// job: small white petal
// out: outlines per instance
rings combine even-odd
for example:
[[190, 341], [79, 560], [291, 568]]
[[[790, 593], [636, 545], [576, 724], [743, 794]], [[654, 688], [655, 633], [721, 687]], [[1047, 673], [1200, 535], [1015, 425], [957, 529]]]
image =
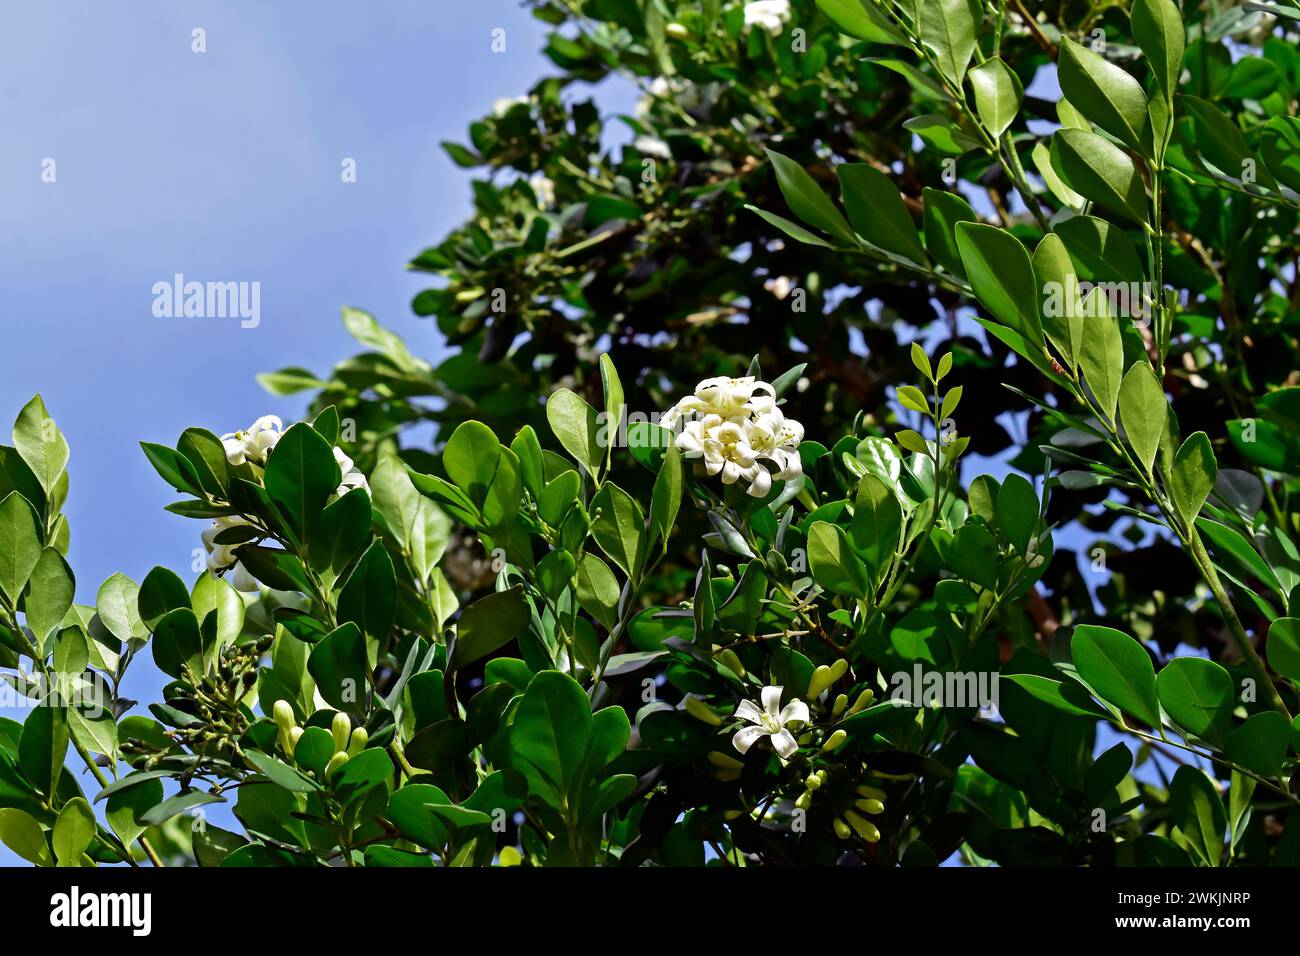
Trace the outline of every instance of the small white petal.
[[754, 743], [766, 733], [760, 726], [750, 726], [739, 729], [733, 736], [732, 743], [736, 750], [742, 754], [746, 753]]
[[783, 725], [796, 721], [807, 723], [809, 722], [809, 710], [807, 706], [803, 701], [797, 700], [793, 700], [782, 709], [779, 719]]
[[762, 689], [761, 694], [764, 711], [774, 719], [779, 719], [780, 709], [780, 700], [783, 690], [783, 686], [767, 686]]
[[773, 747], [783, 759], [787, 759], [795, 753], [798, 749], [798, 744], [793, 735], [787, 730], [782, 730], [778, 734], [772, 735], [771, 740]]
[[763, 717], [763, 713], [752, 701], [746, 700], [742, 700], [736, 710], [734, 716], [755, 723], [761, 723]]

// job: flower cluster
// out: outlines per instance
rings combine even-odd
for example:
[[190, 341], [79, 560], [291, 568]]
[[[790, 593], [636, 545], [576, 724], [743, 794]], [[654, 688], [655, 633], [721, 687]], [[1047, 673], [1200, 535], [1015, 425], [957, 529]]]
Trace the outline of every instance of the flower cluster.
[[791, 13], [789, 0], [754, 0], [744, 6], [744, 24], [747, 31], [756, 26], [772, 36], [779, 36], [790, 17]]
[[[721, 475], [723, 483], [728, 485], [743, 480], [751, 497], [763, 497], [770, 491], [772, 480], [793, 480], [803, 473], [798, 447], [804, 436], [803, 426], [795, 420], [786, 418], [778, 406], [773, 386], [751, 376], [739, 378], [714, 377], [698, 384], [693, 395], [682, 399], [661, 418], [662, 426], [673, 429], [680, 422], [685, 422], [674, 443], [686, 459], [702, 458], [708, 476]], [[775, 465], [775, 476], [762, 462], [769, 461]]]
[[[200, 535], [207, 553], [206, 565], [214, 574], [231, 568], [227, 579], [237, 590], [251, 592], [258, 591], [258, 583], [237, 559], [235, 552], [245, 539], [232, 544], [216, 541], [222, 532], [241, 527], [257, 527], [241, 515], [220, 516]], [[223, 435], [221, 439], [229, 464], [236, 466], [251, 464], [263, 467], [283, 434], [283, 422], [278, 416], [268, 415], [261, 417], [246, 429]], [[369, 494], [369, 486], [365, 476], [337, 445], [332, 451], [343, 477], [335, 493], [340, 496], [355, 488], [362, 488]]]

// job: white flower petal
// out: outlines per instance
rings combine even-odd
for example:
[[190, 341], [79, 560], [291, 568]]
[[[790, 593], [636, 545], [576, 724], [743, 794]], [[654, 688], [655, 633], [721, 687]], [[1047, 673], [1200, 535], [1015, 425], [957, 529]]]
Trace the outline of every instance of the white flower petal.
[[804, 723], [808, 723], [810, 718], [808, 706], [803, 701], [797, 700], [793, 700], [782, 709], [779, 716], [780, 721], [784, 725], [794, 721], [798, 721]]
[[766, 735], [766, 731], [762, 727], [756, 726], [750, 726], [739, 729], [733, 736], [732, 744], [739, 753], [745, 754], [758, 739]]
[[776, 734], [771, 736], [771, 741], [774, 748], [783, 759], [787, 759], [795, 753], [798, 749], [798, 743], [792, 734], [787, 730], [783, 730]]
[[773, 718], [779, 720], [780, 708], [780, 700], [783, 690], [783, 686], [765, 686], [761, 692], [761, 698], [764, 710]]
[[763, 717], [763, 713], [755, 703], [749, 700], [742, 700], [736, 710], [734, 716], [755, 723], [761, 723]]

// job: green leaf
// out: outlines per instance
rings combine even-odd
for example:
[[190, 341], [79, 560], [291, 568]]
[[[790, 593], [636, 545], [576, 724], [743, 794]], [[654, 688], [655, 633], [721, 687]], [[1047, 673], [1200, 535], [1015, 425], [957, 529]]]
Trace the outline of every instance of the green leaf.
[[1083, 303], [1084, 321], [1080, 363], [1086, 382], [1106, 420], [1113, 423], [1122, 380], [1124, 365], [1123, 340], [1118, 318], [1112, 315], [1109, 303], [1103, 290], [1096, 288], [1091, 291]]
[[268, 458], [264, 478], [264, 485], [271, 500], [279, 507], [300, 540], [306, 541], [328, 498], [341, 482], [340, 469], [329, 444], [309, 423], [301, 422], [289, 428], [278, 441]]
[[683, 471], [679, 452], [674, 444], [670, 444], [666, 451], [653, 487], [649, 520], [649, 533], [648, 546], [652, 547], [656, 539], [663, 543], [663, 552], [667, 551], [669, 537], [674, 526], [681, 502], [683, 483]]
[[886, 17], [872, 7], [863, 5], [862, 0], [816, 0], [817, 6], [838, 30], [856, 39], [873, 42], [906, 45], [906, 40]]
[[874, 246], [923, 266], [929, 263], [922, 246], [914, 223], [895, 184], [888, 176], [866, 163], [845, 163], [837, 167], [844, 204], [855, 231]]
[[1090, 120], [1131, 148], [1145, 155], [1151, 154], [1151, 131], [1148, 118], [1148, 103], [1140, 84], [1129, 73], [1066, 36], [1062, 40], [1058, 65], [1059, 82], [1064, 96]]
[[1227, 824], [1226, 812], [1220, 795], [1213, 781], [1201, 769], [1184, 764], [1176, 772], [1170, 786], [1172, 818], [1175, 827], [1183, 836], [1192, 852], [1206, 866], [1219, 866], [1222, 857]]
[[546, 409], [547, 418], [554, 434], [566, 451], [593, 476], [598, 475], [604, 455], [598, 440], [600, 430], [597, 413], [587, 402], [570, 389], [562, 388], [552, 393], [547, 402]]
[[161, 779], [154, 778], [140, 782], [141, 785], [109, 795], [105, 809], [105, 818], [109, 826], [125, 845], [131, 845], [148, 827], [140, 820], [148, 810], [162, 802], [164, 793]]
[[1274, 671], [1296, 684], [1300, 684], [1300, 618], [1284, 617], [1273, 621], [1269, 628], [1266, 648], [1268, 662]]
[[926, 0], [916, 5], [917, 28], [921, 41], [936, 54], [940, 72], [958, 88], [962, 85], [967, 68], [976, 48], [976, 8], [967, 0]]
[[[1254, 163], [1254, 154], [1249, 147], [1241, 130], [1234, 121], [1214, 104], [1194, 96], [1182, 95], [1180, 101], [1192, 118], [1192, 126], [1196, 144], [1202, 158], [1207, 160], [1231, 179], [1240, 180], [1248, 163]], [[1255, 174], [1259, 183], [1270, 187], [1275, 185], [1267, 168], [1260, 169], [1256, 165]]]
[[100, 619], [112, 635], [122, 642], [139, 642], [147, 639], [148, 631], [138, 609], [139, 588], [131, 579], [120, 573], [115, 573], [103, 582], [97, 594], [97, 609]]
[[397, 588], [394, 567], [391, 557], [381, 542], [375, 540], [349, 576], [338, 598], [337, 617], [339, 623], [354, 622], [368, 640], [372, 649], [385, 645], [389, 638], [395, 620], [397, 601]]
[[52, 496], [66, 468], [69, 456], [69, 449], [66, 441], [47, 411], [41, 398], [37, 394], [22, 409], [13, 428], [13, 443], [19, 455], [28, 466], [47, 496]]
[[1274, 116], [1266, 125], [1260, 137], [1260, 154], [1267, 168], [1278, 181], [1296, 192], [1300, 192], [1300, 119], [1288, 116]]
[[1012, 546], [1023, 556], [1028, 555], [1030, 544], [1034, 540], [1039, 518], [1039, 501], [1031, 483], [1021, 475], [1013, 473], [1007, 476], [999, 491], [996, 502], [996, 514], [999, 527]]
[[44, 648], [47, 637], [60, 624], [73, 604], [75, 585], [72, 571], [63, 556], [55, 548], [46, 548], [42, 552], [30, 575], [26, 603], [26, 620], [40, 646]]
[[1252, 715], [1240, 726], [1233, 730], [1227, 741], [1226, 754], [1231, 761], [1245, 768], [1268, 778], [1277, 778], [1282, 772], [1291, 733], [1290, 723], [1277, 711], [1265, 711]]
[[38, 866], [52, 866], [52, 855], [43, 830], [37, 821], [23, 811], [15, 808], [0, 808], [0, 838], [9, 849], [22, 858]]
[[808, 531], [808, 559], [813, 578], [822, 587], [834, 593], [865, 599], [872, 590], [868, 570], [850, 545], [843, 530], [836, 525], [823, 521], [817, 521], [812, 524]]
[[19, 765], [27, 778], [45, 797], [56, 794], [69, 742], [65, 708], [44, 703], [32, 709], [23, 725], [18, 744]]
[[195, 613], [188, 606], [168, 612], [156, 624], [151, 645], [153, 658], [160, 670], [174, 678], [180, 679], [183, 674], [183, 666], [188, 665], [198, 676], [205, 672], [203, 648], [199, 625]]
[[1169, 483], [1169, 489], [1175, 509], [1189, 530], [1217, 480], [1218, 465], [1208, 437], [1202, 430], [1189, 436], [1179, 448], [1174, 458]]
[[606, 482], [592, 501], [593, 518], [590, 531], [606, 555], [632, 579], [639, 579], [646, 546], [645, 518], [638, 503], [631, 496], [611, 482]]
[[771, 149], [767, 149], [766, 153], [774, 169], [780, 189], [791, 210], [804, 222], [840, 240], [851, 244], [855, 242], [852, 229], [827, 195], [810, 175], [795, 161]]
[[1180, 657], [1172, 660], [1160, 671], [1157, 680], [1160, 703], [1172, 721], [1186, 732], [1209, 742], [1221, 750], [1224, 746], [1230, 729], [1234, 702], [1234, 684], [1228, 672], [1219, 664], [1202, 658]]
[[260, 773], [276, 785], [288, 791], [298, 793], [309, 793], [319, 790], [320, 786], [294, 768], [274, 757], [252, 750], [247, 750], [244, 758]]
[[[417, 520], [422, 504], [435, 507], [416, 492], [404, 468], [391, 459], [385, 459], [387, 466], [381, 464], [383, 477], [381, 482], [372, 482], [370, 495], [360, 488], [349, 491], [323, 509], [308, 543], [309, 562], [314, 570], [328, 576], [327, 586], [338, 578], [370, 539], [373, 494], [373, 506], [380, 509], [405, 549], [410, 547], [409, 539], [418, 526]], [[384, 511], [380, 504], [379, 488], [390, 489], [399, 482], [410, 495], [401, 503], [407, 509], [398, 514]], [[408, 518], [412, 519], [410, 525], [396, 523]], [[389, 506], [392, 500], [385, 496], [384, 505]]]
[[[208, 792], [196, 790], [189, 790], [172, 796], [152, 808], [142, 815], [139, 821], [149, 826], [160, 826], [173, 817], [194, 808], [218, 802], [226, 802], [223, 798]], [[240, 801], [258, 788], [248, 787], [239, 789]]]
[[470, 500], [476, 507], [482, 508], [499, 467], [501, 446], [490, 428], [477, 421], [466, 421], [457, 427], [443, 449], [442, 462], [449, 478]]
[[1035, 273], [1041, 285], [1045, 298], [1041, 309], [1043, 328], [1048, 339], [1071, 370], [1077, 369], [1081, 353], [1085, 318], [1077, 293], [1077, 276], [1073, 262], [1062, 239], [1055, 233], [1049, 233], [1038, 243], [1032, 260]]
[[786, 235], [804, 244], [826, 248], [833, 248], [832, 245], [802, 226], [786, 218], [746, 203], [745, 208], [761, 217], [765, 221], [774, 226]]
[[985, 224], [963, 222], [956, 225], [956, 240], [966, 274], [979, 301], [997, 321], [1019, 333], [1032, 347], [1042, 350], [1043, 334], [1039, 313], [1038, 284], [1029, 255], [1022, 244], [1008, 232], [997, 227]]
[[11, 607], [16, 607], [27, 583], [42, 554], [42, 550], [37, 517], [28, 501], [16, 492], [11, 492], [0, 503], [0, 590], [8, 600]]
[[317, 688], [323, 698], [334, 707], [354, 715], [361, 715], [364, 711], [367, 682], [367, 655], [364, 637], [355, 623], [346, 623], [335, 629], [314, 645], [308, 661], [308, 671], [316, 682]]
[[996, 542], [990, 532], [980, 524], [968, 523], [958, 531], [949, 550], [948, 562], [956, 575], [990, 590], [996, 586], [998, 574], [998, 551]]
[[1015, 119], [1023, 100], [1023, 87], [1018, 77], [1000, 58], [994, 57], [975, 67], [969, 72], [969, 79], [974, 95], [978, 116], [994, 140], [1000, 139]]
[[1144, 184], [1134, 162], [1124, 151], [1096, 134], [1076, 129], [1060, 129], [1053, 135], [1051, 149], [1052, 166], [1070, 188], [1113, 213], [1122, 215], [1141, 225], [1146, 222], [1146, 201]]
[[90, 806], [83, 797], [75, 797], [64, 804], [60, 811], [52, 832], [52, 843], [57, 865], [63, 867], [76, 867], [81, 865], [82, 855], [90, 845], [96, 833], [96, 821]]
[[529, 425], [523, 425], [509, 447], [518, 460], [521, 480], [528, 492], [535, 500], [539, 498], [545, 485], [545, 466], [543, 452], [535, 430]]
[[1164, 391], [1149, 363], [1140, 359], [1130, 368], [1121, 385], [1118, 400], [1120, 419], [1128, 442], [1145, 471], [1150, 475], [1161, 436], [1167, 424], [1168, 406]]
[[492, 593], [467, 606], [462, 612], [456, 624], [457, 637], [452, 662], [452, 668], [460, 669], [489, 655], [516, 638], [529, 626], [531, 615], [529, 604], [524, 598], [522, 585], [516, 585], [506, 590]]
[[1134, 0], [1130, 12], [1132, 33], [1144, 55], [1165, 98], [1171, 103], [1177, 88], [1182, 66], [1185, 43], [1184, 27], [1176, 4], [1170, 0]]
[[863, 477], [857, 486], [854, 503], [854, 515], [848, 532], [854, 548], [869, 570], [873, 580], [879, 581], [880, 574], [899, 550], [899, 539], [902, 523], [902, 511], [896, 496], [892, 489], [876, 475], [868, 474]]
[[[609, 434], [613, 434], [618, 428], [623, 417], [624, 407], [624, 391], [615, 366], [609, 355], [602, 353], [599, 358], [599, 365], [602, 382], [606, 421], [605, 426]], [[608, 447], [614, 447], [611, 440]]]
[[1092, 625], [1081, 625], [1075, 628], [1071, 643], [1073, 661], [1079, 674], [1098, 696], [1153, 728], [1161, 727], [1156, 675], [1148, 652], [1132, 637], [1114, 629]]
[[590, 552], [585, 552], [577, 568], [577, 596], [580, 606], [594, 617], [608, 630], [612, 630], [617, 620], [617, 607], [620, 596], [620, 588], [614, 574], [598, 556]]
[[587, 698], [580, 685], [569, 676], [557, 671], [543, 671], [532, 680], [522, 698], [509, 732], [509, 748], [512, 765], [527, 775], [530, 792], [544, 799], [556, 813], [570, 814], [572, 800], [583, 783], [582, 776], [592, 732], [593, 719]]

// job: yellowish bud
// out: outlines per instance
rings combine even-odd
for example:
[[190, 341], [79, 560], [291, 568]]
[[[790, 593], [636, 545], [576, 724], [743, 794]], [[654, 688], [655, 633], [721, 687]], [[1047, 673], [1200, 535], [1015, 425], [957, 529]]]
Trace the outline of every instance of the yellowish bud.
[[350, 743], [347, 748], [348, 755], [352, 756], [365, 749], [368, 742], [368, 733], [364, 727], [358, 727], [352, 731]]
[[821, 753], [828, 753], [833, 751], [843, 744], [847, 738], [847, 734], [844, 730], [840, 729], [831, 734], [824, 743], [821, 749]]
[[810, 774], [805, 781], [805, 785], [808, 790], [813, 791], [819, 789], [822, 785], [822, 780], [817, 774]]
[[839, 681], [847, 672], [848, 668], [848, 660], [844, 658], [839, 658], [830, 665], [831, 674], [833, 679], [832, 683]]
[[331, 731], [336, 751], [346, 751], [352, 728], [350, 718], [344, 712], [336, 712], [332, 720]]
[[289, 736], [291, 747], [289, 750], [290, 753], [296, 752], [297, 745], [304, 732], [303, 728], [295, 726], [289, 732]]
[[809, 700], [814, 700], [826, 689], [834, 683], [832, 668], [824, 664], [816, 668], [807, 687], [807, 696]]
[[874, 691], [870, 688], [866, 688], [860, 694], [848, 712], [851, 715], [863, 710], [871, 704], [874, 698]]
[[879, 842], [880, 832], [874, 825], [850, 809], [844, 813], [844, 817], [852, 828], [864, 840], [869, 843]]
[[714, 766], [725, 769], [738, 770], [743, 769], [743, 763], [727, 754], [716, 751], [712, 751], [707, 754], [709, 760]]
[[687, 28], [681, 24], [676, 22], [670, 22], [664, 26], [664, 31], [666, 35], [675, 39], [682, 40], [688, 39], [691, 35]]
[[326, 777], [332, 776], [349, 759], [347, 753], [343, 751], [337, 751], [331, 758], [326, 768], [325, 773]]
[[834, 819], [833, 826], [836, 836], [842, 840], [847, 840], [851, 838], [851, 831], [848, 825], [842, 819]]
[[273, 719], [282, 732], [286, 734], [296, 725], [296, 721], [293, 709], [288, 701], [282, 699], [276, 701], [273, 707]]
[[739, 769], [727, 768], [718, 768], [714, 774], [714, 778], [722, 782], [731, 782], [739, 779], [741, 772]]
[[684, 707], [687, 712], [698, 720], [712, 726], [721, 726], [722, 720], [714, 711], [698, 698], [687, 696], [684, 701]]
[[838, 718], [846, 708], [848, 701], [847, 695], [841, 693], [834, 700], [832, 708], [832, 716]]
[[513, 846], [506, 846], [499, 851], [498, 862], [500, 866], [505, 867], [519, 866], [522, 862], [522, 856], [519, 850]]
[[739, 677], [743, 679], [746, 675], [746, 670], [743, 664], [734, 650], [727, 648], [720, 651], [717, 655], [717, 661], [726, 667]]
[[795, 808], [807, 811], [811, 803], [813, 794], [811, 790], [806, 790], [795, 800]]
[[884, 802], [886, 795], [884, 791], [878, 788], [865, 784], [861, 784], [856, 787], [856, 792], [864, 798], [873, 799]]
[[884, 805], [881, 801], [874, 799], [862, 799], [854, 802], [854, 806], [858, 809], [869, 814], [879, 814], [884, 812]]

